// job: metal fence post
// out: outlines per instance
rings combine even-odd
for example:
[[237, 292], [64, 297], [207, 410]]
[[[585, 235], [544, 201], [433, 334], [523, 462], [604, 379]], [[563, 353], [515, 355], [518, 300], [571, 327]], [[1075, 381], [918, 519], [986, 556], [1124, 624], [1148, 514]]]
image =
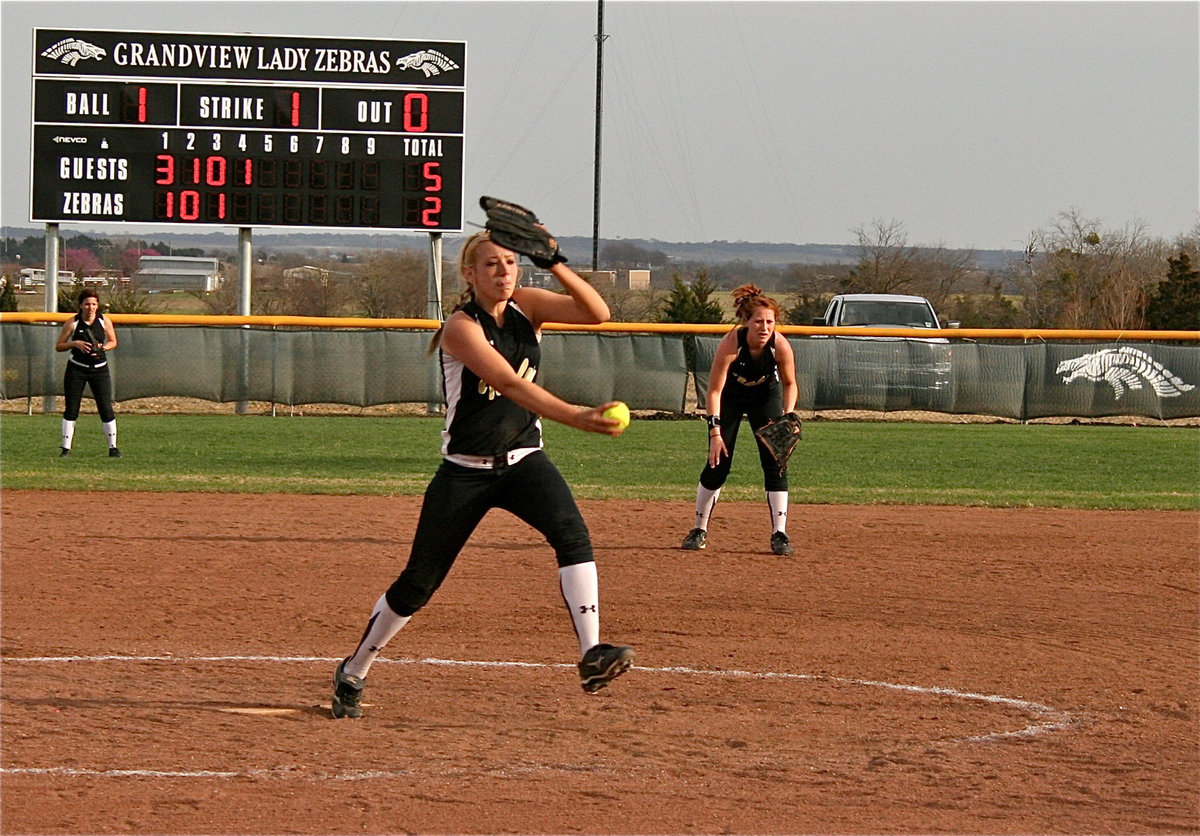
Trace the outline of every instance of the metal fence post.
[[[238, 237], [238, 267], [239, 283], [238, 312], [240, 316], [250, 316], [251, 310], [252, 275], [253, 252], [251, 228], [239, 228]], [[244, 331], [242, 336], [238, 372], [238, 400], [235, 407], [235, 413], [240, 415], [249, 414], [249, 404], [246, 397], [249, 383], [249, 348], [248, 333]], [[243, 329], [250, 328], [246, 324]]]

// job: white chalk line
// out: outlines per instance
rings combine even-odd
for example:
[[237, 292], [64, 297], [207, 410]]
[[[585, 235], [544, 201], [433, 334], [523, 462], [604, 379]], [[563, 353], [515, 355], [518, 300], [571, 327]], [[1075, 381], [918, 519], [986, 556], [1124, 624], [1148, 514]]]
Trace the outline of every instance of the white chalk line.
[[[1070, 727], [1076, 720], [1069, 712], [1029, 700], [937, 686], [923, 686], [827, 675], [729, 669], [700, 669], [683, 666], [655, 667], [638, 666], [633, 669], [641, 673], [652, 673], [768, 680], [827, 682], [1002, 705], [1038, 715], [1045, 715], [1044, 719], [1017, 730], [968, 737], [948, 742], [977, 743], [1030, 738]], [[358, 771], [350, 773], [316, 774], [287, 767], [233, 771], [209, 770], [175, 770], [0, 767], [0, 774], [111, 777], [188, 778], [231, 778], [242, 777], [362, 780], [381, 778], [413, 777], [417, 774], [409, 770], [390, 771]], [[107, 654], [88, 656], [3, 657], [2, 664], [39, 663], [161, 662], [182, 663], [208, 662], [337, 663], [341, 657], [235, 655], [203, 656], [152, 655], [143, 656]], [[464, 667], [503, 668], [574, 668], [574, 664], [460, 660], [429, 658], [378, 658], [374, 664], [421, 664]]]

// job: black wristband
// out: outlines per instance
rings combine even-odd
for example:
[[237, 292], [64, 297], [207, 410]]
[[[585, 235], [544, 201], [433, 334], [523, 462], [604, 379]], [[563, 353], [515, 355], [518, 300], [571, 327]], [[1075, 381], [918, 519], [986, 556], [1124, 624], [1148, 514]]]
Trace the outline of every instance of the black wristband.
[[707, 415], [706, 418], [706, 423], [710, 429], [720, 429], [720, 420], [718, 416]]

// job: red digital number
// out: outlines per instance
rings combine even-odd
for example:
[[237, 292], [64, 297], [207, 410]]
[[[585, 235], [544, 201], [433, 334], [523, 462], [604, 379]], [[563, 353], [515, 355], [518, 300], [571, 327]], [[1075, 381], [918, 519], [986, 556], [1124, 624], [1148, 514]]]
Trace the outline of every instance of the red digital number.
[[428, 95], [423, 93], [407, 93], [404, 98], [404, 113], [403, 120], [404, 130], [410, 132], [424, 132], [428, 130]]
[[226, 182], [227, 170], [227, 162], [225, 157], [221, 156], [211, 156], [206, 158], [205, 169], [205, 181], [208, 186], [217, 187], [224, 186]]
[[243, 159], [236, 159], [234, 162], [234, 184], [240, 186], [249, 186], [253, 184], [253, 161], [250, 157]]
[[148, 89], [143, 86], [131, 87], [127, 86], [122, 90], [121, 120], [125, 122], [133, 122], [139, 124], [146, 124], [148, 117]]
[[200, 215], [200, 192], [193, 190], [184, 190], [179, 193], [179, 216], [181, 220], [194, 221], [198, 219]]
[[440, 214], [442, 207], [442, 202], [440, 198], [436, 197], [426, 197], [424, 200], [428, 207], [421, 212], [421, 223], [425, 226], [438, 226], [440, 219]]
[[441, 191], [443, 183], [440, 173], [440, 163], [433, 161], [427, 161], [423, 168], [423, 175], [428, 182], [424, 190], [430, 192]]
[[170, 219], [174, 217], [174, 192], [166, 191], [168, 192], [157, 192], [155, 196], [155, 208], [156, 220]]
[[159, 154], [156, 157], [155, 175], [156, 174], [155, 184], [160, 185], [173, 185], [175, 177], [175, 159], [172, 155]]
[[211, 221], [220, 221], [226, 219], [226, 195], [223, 191], [216, 193], [210, 193], [205, 196], [206, 210], [206, 220]]

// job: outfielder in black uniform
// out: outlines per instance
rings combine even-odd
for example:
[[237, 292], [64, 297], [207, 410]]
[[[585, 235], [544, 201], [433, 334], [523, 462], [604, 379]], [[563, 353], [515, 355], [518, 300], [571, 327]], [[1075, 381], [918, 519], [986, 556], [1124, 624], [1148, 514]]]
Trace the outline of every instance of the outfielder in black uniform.
[[55, 346], [57, 352], [70, 351], [64, 378], [64, 396], [65, 403], [61, 431], [61, 457], [70, 455], [85, 387], [90, 387], [106, 438], [110, 457], [122, 457], [118, 447], [111, 377], [106, 354], [117, 347], [118, 342], [112, 323], [101, 314], [98, 296], [94, 290], [86, 289], [79, 294], [78, 301], [79, 312], [64, 324]]
[[486, 229], [468, 238], [459, 256], [459, 268], [468, 289], [434, 340], [432, 347], [439, 347], [447, 412], [442, 437], [443, 460], [426, 491], [408, 562], [399, 577], [376, 602], [358, 647], [334, 671], [333, 717], [361, 717], [360, 699], [368, 670], [382, 649], [436, 591], [475, 528], [491, 508], [503, 508], [537, 529], [555, 551], [561, 592], [570, 613], [582, 657], [578, 667], [584, 692], [595, 693], [630, 667], [634, 659], [633, 648], [600, 643], [598, 581], [589, 532], [565, 480], [543, 450], [539, 415], [585, 431], [620, 435], [620, 423], [601, 414], [616, 402], [583, 409], [561, 400], [535, 383], [540, 363], [540, 328], [543, 322], [600, 323], [610, 318], [604, 298], [564, 263], [555, 263], [549, 268], [567, 294], [519, 285], [518, 254], [494, 243]]
[[[725, 335], [717, 346], [708, 381], [706, 405], [709, 440], [707, 463], [700, 476], [696, 497], [695, 522], [682, 544], [683, 550], [698, 550], [706, 547], [709, 520], [722, 488], [728, 477], [740, 425], [745, 415], [753, 431], [794, 409], [798, 395], [794, 354], [786, 338], [774, 329], [781, 311], [778, 303], [751, 283], [734, 290], [732, 296], [740, 325]], [[786, 530], [788, 503], [788, 482], [786, 469], [781, 470], [768, 450], [755, 437], [764, 479], [764, 487], [772, 524], [771, 549], [777, 555], [790, 555], [792, 550]]]

